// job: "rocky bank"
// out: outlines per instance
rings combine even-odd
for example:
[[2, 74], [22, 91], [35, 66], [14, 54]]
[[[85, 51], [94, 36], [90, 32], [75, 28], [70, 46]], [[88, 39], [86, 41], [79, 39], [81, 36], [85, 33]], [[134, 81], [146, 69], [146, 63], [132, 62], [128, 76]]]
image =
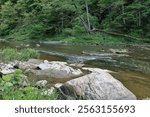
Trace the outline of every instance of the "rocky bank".
[[[15, 70], [15, 69], [19, 69], [23, 70], [24, 74], [26, 75], [22, 77], [25, 78], [24, 82], [21, 84], [24, 86], [29, 85], [31, 82], [30, 78], [31, 79], [35, 82], [36, 80], [35, 85], [39, 87], [44, 87], [49, 84], [54, 87], [49, 87], [48, 92], [51, 93], [55, 91], [59, 92], [63, 100], [64, 99], [75, 99], [96, 100], [135, 100], [136, 96], [130, 91], [119, 81], [109, 74], [109, 71], [98, 68], [88, 68], [84, 67], [84, 65], [73, 64], [69, 64], [65, 62], [56, 61], [52, 61], [33, 59], [31, 59], [27, 61], [26, 62], [16, 61], [8, 63], [9, 64], [0, 63], [0, 71], [2, 75], [10, 74], [16, 71]], [[64, 80], [59, 80], [61, 79], [66, 79]], [[54, 82], [51, 81], [56, 81]]]

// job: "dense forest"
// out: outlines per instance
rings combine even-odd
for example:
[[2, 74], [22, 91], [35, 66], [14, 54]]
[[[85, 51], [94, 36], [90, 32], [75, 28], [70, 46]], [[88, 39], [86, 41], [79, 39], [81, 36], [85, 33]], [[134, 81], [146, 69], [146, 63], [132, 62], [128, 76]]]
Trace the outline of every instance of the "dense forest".
[[113, 34], [130, 35], [128, 36], [136, 37], [142, 39], [150, 39], [150, 0], [0, 0], [0, 36], [3, 37], [15, 38], [24, 39], [37, 39], [43, 37], [48, 37], [53, 35], [64, 34], [69, 35], [92, 34], [97, 32], [101, 32]]

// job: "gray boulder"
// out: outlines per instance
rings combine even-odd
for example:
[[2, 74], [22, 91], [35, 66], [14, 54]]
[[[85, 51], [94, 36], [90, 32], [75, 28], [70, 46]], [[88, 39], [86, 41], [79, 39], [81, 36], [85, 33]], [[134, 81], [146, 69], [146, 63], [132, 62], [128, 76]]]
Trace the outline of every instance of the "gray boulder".
[[100, 69], [100, 70], [97, 69], [98, 72], [94, 72], [84, 76], [80, 77], [79, 78], [68, 81], [63, 85], [62, 84], [59, 88], [65, 97], [70, 96], [68, 97], [73, 97], [73, 99], [78, 99], [95, 100], [135, 100], [136, 98], [136, 96], [131, 92], [119, 81], [115, 79], [108, 73]]
[[65, 62], [54, 61], [50, 62], [46, 60], [44, 60], [44, 62], [39, 64], [38, 67], [39, 69], [43, 70], [47, 69], [51, 69], [58, 68], [58, 69], [62, 66], [63, 66], [68, 64]]
[[26, 70], [25, 74], [26, 73], [29, 76], [33, 76], [35, 78], [39, 78], [37, 79], [44, 78], [69, 78], [78, 77], [83, 74], [81, 70], [79, 69], [75, 69], [66, 65], [64, 62], [51, 62], [47, 63], [42, 63], [37, 66], [42, 70], [36, 70], [32, 69]]
[[28, 61], [24, 62], [19, 62], [14, 66], [16, 66], [20, 69], [23, 70], [32, 69], [36, 69], [38, 65], [42, 62], [44, 62], [42, 60], [34, 59], [29, 59]]

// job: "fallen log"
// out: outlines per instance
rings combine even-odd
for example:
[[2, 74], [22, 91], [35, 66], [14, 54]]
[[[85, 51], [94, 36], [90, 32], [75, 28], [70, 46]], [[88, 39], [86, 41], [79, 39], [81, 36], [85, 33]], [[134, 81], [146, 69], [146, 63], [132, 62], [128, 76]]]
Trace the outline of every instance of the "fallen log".
[[113, 32], [111, 32], [99, 29], [94, 29], [90, 31], [93, 32], [100, 32], [111, 35], [124, 37], [127, 38], [133, 39], [137, 41], [144, 41], [142, 40], [141, 39], [130, 35], [124, 34]]

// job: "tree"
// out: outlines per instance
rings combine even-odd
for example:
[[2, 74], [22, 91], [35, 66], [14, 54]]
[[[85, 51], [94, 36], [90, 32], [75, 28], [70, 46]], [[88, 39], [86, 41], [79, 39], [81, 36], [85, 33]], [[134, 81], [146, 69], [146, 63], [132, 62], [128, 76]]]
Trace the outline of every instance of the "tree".
[[63, 34], [65, 32], [69, 32], [70, 34], [74, 34], [85, 33], [89, 34], [93, 33], [93, 29], [97, 29], [125, 34], [130, 34], [134, 36], [145, 37], [150, 37], [150, 20], [149, 18], [150, 14], [150, 10], [149, 8], [150, 4], [150, 0], [0, 0], [0, 36], [8, 36], [18, 38], [16, 37], [23, 38], [40, 38], [46, 36], [59, 34]]

